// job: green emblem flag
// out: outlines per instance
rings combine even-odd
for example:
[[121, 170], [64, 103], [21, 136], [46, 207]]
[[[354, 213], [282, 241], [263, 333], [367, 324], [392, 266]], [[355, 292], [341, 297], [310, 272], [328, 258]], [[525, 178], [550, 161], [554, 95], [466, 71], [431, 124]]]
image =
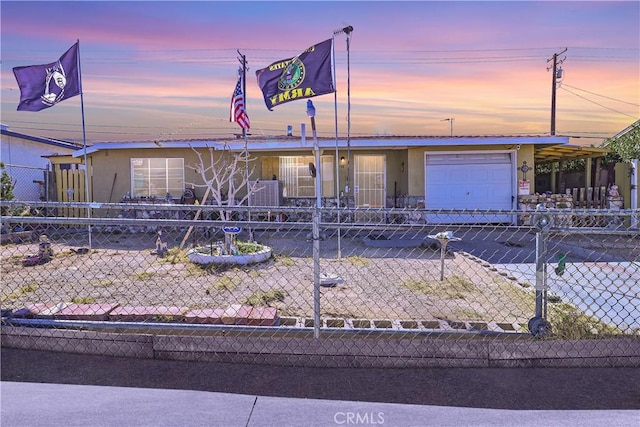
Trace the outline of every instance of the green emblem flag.
[[262, 91], [266, 106], [269, 110], [278, 105], [294, 100], [308, 98], [335, 92], [332, 68], [332, 58], [333, 40], [329, 39], [310, 47], [299, 55], [293, 58], [277, 61], [265, 68], [256, 71], [257, 82]]

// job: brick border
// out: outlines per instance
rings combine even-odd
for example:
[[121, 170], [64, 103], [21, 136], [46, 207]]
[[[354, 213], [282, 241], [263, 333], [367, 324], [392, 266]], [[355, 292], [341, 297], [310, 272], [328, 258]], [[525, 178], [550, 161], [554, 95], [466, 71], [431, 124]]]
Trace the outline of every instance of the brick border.
[[115, 303], [103, 303], [83, 304], [46, 302], [28, 305], [7, 315], [11, 318], [22, 319], [47, 319], [58, 320], [99, 321], [127, 322], [184, 323], [272, 326], [278, 326], [280, 319], [276, 308], [268, 307], [258, 307], [236, 304], [223, 308], [191, 310], [187, 307], [167, 306], [125, 306]]

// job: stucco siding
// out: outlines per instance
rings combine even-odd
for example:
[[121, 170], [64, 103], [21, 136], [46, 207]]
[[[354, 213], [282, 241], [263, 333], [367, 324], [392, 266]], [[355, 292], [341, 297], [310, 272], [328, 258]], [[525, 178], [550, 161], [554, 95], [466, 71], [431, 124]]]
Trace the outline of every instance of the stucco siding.
[[48, 159], [41, 157], [57, 154], [70, 154], [75, 150], [58, 147], [53, 147], [25, 139], [2, 135], [0, 155], [0, 160], [6, 164], [44, 168], [49, 164]]
[[[96, 202], [119, 202], [125, 194], [131, 191], [131, 158], [184, 158], [184, 181], [185, 187], [196, 184], [196, 196], [201, 199], [206, 189], [198, 186], [204, 183], [194, 168], [198, 163], [197, 155], [189, 148], [159, 148], [101, 150], [91, 154], [94, 182], [93, 197]], [[350, 165], [346, 162], [341, 165], [339, 157], [347, 157], [347, 151], [341, 149], [338, 154], [339, 190], [344, 191], [349, 171], [349, 183], [353, 188], [353, 156], [357, 154], [382, 154], [386, 156], [387, 197], [407, 195], [420, 197], [425, 195], [424, 160], [426, 151], [466, 151], [506, 149], [503, 145], [483, 145], [477, 146], [460, 145], [455, 146], [406, 148], [400, 149], [352, 149]], [[251, 179], [271, 179], [277, 164], [266, 159], [281, 156], [302, 156], [313, 155], [313, 149], [306, 148], [282, 151], [262, 151], [250, 152], [252, 174]], [[524, 145], [517, 153], [516, 164], [518, 168], [525, 159], [530, 166], [534, 164], [532, 145]], [[208, 165], [209, 155], [207, 149], [198, 149]], [[322, 155], [335, 156], [335, 150], [324, 149]], [[533, 170], [527, 176], [533, 181]], [[181, 194], [172, 194], [175, 199]], [[215, 156], [219, 155], [220, 151], [215, 151]], [[239, 196], [245, 195], [240, 191]]]

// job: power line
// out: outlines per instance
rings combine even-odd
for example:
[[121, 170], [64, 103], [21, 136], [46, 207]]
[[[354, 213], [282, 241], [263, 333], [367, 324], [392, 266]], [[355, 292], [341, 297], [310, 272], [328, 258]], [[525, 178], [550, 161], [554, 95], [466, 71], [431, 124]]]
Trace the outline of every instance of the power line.
[[617, 99], [603, 95], [588, 91], [589, 90], [582, 89], [563, 83], [563, 86], [566, 86], [576, 90], [582, 91], [593, 95], [605, 98], [611, 100], [627, 104], [634, 106], [640, 106], [640, 104], [633, 103]]
[[603, 105], [589, 99], [573, 92], [567, 89], [562, 86], [558, 87], [575, 96], [585, 100], [601, 107], [619, 114], [624, 115], [633, 119], [636, 120], [639, 118], [628, 114]]
[[[149, 56], [138, 56], [139, 53], [133, 54], [128, 51], [111, 49], [101, 50], [102, 54], [97, 57], [93, 57], [89, 54], [84, 56], [84, 61], [97, 62], [111, 62], [115, 60], [150, 60], [155, 59], [166, 61], [180, 59], [186, 60], [191, 59], [204, 62], [217, 61], [226, 61], [233, 62], [235, 52], [238, 48], [193, 48], [191, 49], [147, 49], [141, 54]], [[409, 60], [420, 54], [446, 54], [457, 55], [454, 59], [472, 59], [478, 56], [458, 55], [464, 54], [500, 53], [519, 52], [541, 52], [541, 56], [546, 55], [543, 53], [558, 49], [553, 47], [523, 47], [518, 48], [472, 49], [442, 49], [420, 50], [368, 50], [360, 49], [353, 51], [358, 54], [365, 54], [386, 55], [391, 54], [408, 55]], [[264, 48], [242, 48], [243, 51], [256, 52], [263, 55], [252, 60], [270, 60], [263, 54], [268, 53], [279, 56], [286, 52], [299, 53], [299, 50]], [[15, 52], [20, 54], [16, 57], [12, 57], [12, 49], [5, 49], [4, 60], [10, 62], [23, 57], [27, 54], [27, 58], [33, 58], [33, 53], [42, 51], [33, 49], [28, 50], [22, 49]], [[626, 53], [638, 52], [638, 48], [594, 47], [577, 47], [572, 49], [608, 51]], [[605, 59], [622, 59], [637, 60], [637, 57], [629, 58], [617, 56], [589, 55], [582, 54], [571, 59], [589, 58], [598, 61]], [[217, 56], [204, 59], [200, 56], [192, 57], [187, 55], [200, 54], [210, 53]], [[230, 56], [225, 56], [228, 51]], [[163, 56], [155, 56], [159, 53]]]

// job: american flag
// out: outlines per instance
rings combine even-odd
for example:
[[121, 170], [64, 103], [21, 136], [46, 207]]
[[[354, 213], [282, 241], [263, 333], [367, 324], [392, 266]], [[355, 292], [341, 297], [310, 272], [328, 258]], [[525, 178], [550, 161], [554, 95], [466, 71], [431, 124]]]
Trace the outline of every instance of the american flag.
[[243, 90], [243, 82], [242, 73], [240, 73], [237, 84], [233, 93], [231, 101], [230, 116], [230, 122], [237, 122], [239, 126], [243, 129], [247, 131], [250, 129], [250, 121], [248, 116], [245, 110], [245, 100]]

